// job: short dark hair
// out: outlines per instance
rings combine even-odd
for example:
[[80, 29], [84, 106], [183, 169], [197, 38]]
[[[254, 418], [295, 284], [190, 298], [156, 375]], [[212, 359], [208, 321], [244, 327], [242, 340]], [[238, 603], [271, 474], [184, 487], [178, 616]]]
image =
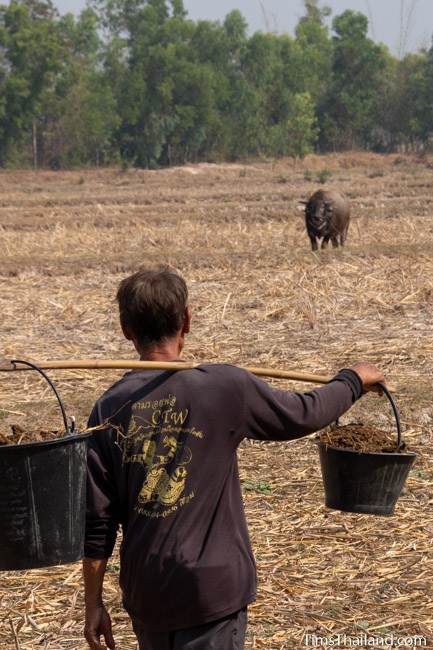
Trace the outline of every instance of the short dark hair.
[[120, 320], [123, 328], [137, 340], [141, 348], [145, 349], [165, 339], [172, 338], [182, 327], [188, 300], [188, 292], [186, 284], [183, 278], [175, 272], [163, 268], [156, 270], [141, 270], [121, 281], [117, 292]]

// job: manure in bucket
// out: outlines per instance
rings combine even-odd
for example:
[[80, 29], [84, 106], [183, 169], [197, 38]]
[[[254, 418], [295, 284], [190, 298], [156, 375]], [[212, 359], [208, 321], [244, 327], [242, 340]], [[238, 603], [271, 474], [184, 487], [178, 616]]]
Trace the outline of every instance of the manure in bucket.
[[17, 424], [11, 424], [9, 433], [0, 431], [0, 446], [5, 445], [19, 445], [28, 443], [39, 442], [58, 439], [62, 437], [63, 433], [59, 431], [45, 430], [27, 431]]
[[337, 448], [344, 449], [349, 449], [362, 452], [391, 453], [398, 452], [398, 444], [390, 432], [384, 431], [368, 425], [353, 423], [343, 426], [337, 426], [320, 434], [320, 440], [326, 445]]

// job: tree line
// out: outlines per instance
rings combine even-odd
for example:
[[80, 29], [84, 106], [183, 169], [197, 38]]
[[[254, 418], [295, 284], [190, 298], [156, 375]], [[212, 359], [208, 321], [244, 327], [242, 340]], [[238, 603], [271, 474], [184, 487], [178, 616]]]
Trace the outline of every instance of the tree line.
[[231, 11], [223, 21], [190, 20], [181, 0], [94, 0], [78, 15], [60, 15], [50, 0], [11, 0], [9, 5], [0, 5], [0, 167], [29, 166], [59, 168], [87, 165], [122, 164], [148, 168], [194, 161], [231, 160], [253, 156], [288, 156], [301, 157], [314, 150], [322, 152], [358, 149], [386, 152], [401, 150], [427, 151], [433, 135], [433, 47], [398, 58], [368, 36], [368, 19], [364, 14], [349, 10], [335, 17], [317, 0], [304, 0], [305, 10], [293, 35], [256, 32], [249, 36], [247, 23], [239, 11]]

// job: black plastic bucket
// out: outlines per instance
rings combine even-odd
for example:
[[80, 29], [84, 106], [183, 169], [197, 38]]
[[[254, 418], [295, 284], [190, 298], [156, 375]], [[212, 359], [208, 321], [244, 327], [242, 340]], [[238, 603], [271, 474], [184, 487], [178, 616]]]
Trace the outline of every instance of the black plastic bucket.
[[337, 448], [327, 445], [319, 440], [314, 441], [318, 444], [325, 494], [325, 505], [330, 508], [348, 512], [378, 515], [392, 515], [397, 501], [416, 457], [416, 453], [405, 453], [401, 451], [404, 446], [401, 439], [401, 428], [398, 410], [392, 397], [387, 389], [382, 385], [383, 391], [390, 401], [396, 418], [398, 439], [396, 453], [359, 452], [354, 450]]
[[64, 438], [26, 444], [0, 446], [0, 571], [38, 568], [78, 561], [83, 555], [85, 521], [87, 441], [90, 434], [79, 435], [71, 433], [60, 397], [45, 373], [31, 364], [16, 361], [30, 366], [42, 374], [51, 385], [59, 401], [66, 430]]

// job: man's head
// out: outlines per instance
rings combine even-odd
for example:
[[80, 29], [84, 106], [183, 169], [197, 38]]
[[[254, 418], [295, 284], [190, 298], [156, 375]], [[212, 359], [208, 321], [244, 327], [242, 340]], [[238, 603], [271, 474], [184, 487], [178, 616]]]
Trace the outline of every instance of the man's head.
[[168, 342], [176, 342], [180, 351], [183, 346], [184, 334], [189, 333], [190, 317], [190, 311], [188, 305], [188, 291], [185, 281], [176, 273], [163, 268], [159, 270], [141, 270], [125, 279], [120, 283], [117, 296], [121, 326], [126, 338], [133, 341], [136, 348], [142, 354], [167, 345]]

